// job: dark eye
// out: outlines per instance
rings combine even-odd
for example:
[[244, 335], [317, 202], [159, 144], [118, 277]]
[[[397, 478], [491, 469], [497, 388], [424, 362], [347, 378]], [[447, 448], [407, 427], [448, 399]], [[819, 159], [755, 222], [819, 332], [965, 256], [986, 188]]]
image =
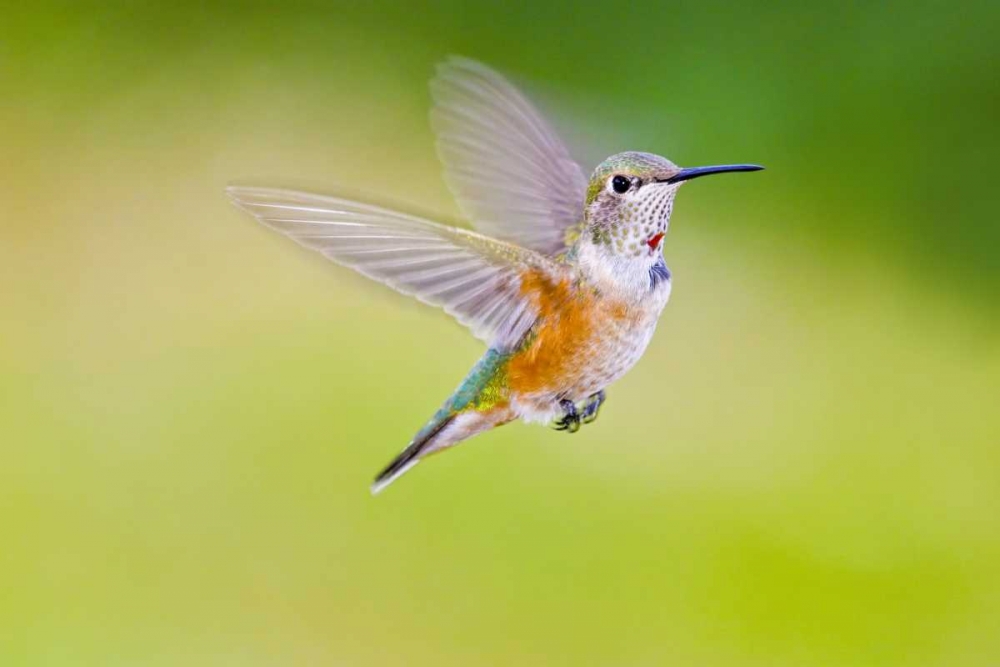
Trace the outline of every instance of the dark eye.
[[626, 177], [621, 175], [617, 175], [613, 177], [611, 184], [614, 191], [619, 194], [622, 194], [628, 191], [631, 186], [631, 181]]

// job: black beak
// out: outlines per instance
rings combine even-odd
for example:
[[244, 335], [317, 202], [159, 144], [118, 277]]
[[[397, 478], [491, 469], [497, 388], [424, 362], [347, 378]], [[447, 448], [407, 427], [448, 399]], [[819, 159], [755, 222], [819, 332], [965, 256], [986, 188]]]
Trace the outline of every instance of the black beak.
[[678, 183], [700, 177], [705, 175], [732, 172], [746, 172], [762, 170], [765, 167], [749, 164], [743, 164], [739, 165], [728, 165], [685, 168], [671, 178], [659, 181], [669, 183]]

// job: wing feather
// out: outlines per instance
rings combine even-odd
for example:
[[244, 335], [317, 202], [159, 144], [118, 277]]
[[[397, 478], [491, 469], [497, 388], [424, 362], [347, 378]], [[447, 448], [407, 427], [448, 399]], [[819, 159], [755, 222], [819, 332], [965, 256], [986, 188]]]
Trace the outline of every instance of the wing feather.
[[537, 318], [532, 306], [521, 293], [521, 274], [527, 270], [539, 270], [554, 274], [560, 269], [551, 260], [535, 251], [492, 239], [471, 231], [445, 226], [413, 216], [349, 200], [278, 189], [243, 187], [232, 187], [227, 190], [234, 202], [264, 224], [335, 261], [425, 302], [442, 308], [472, 330], [476, 336], [497, 347], [506, 348], [516, 345]]
[[565, 250], [566, 230], [582, 220], [587, 181], [579, 165], [572, 160], [564, 145], [526, 98], [502, 76], [484, 65], [468, 59], [453, 57], [439, 65], [430, 89], [435, 102], [432, 112], [432, 123], [438, 138], [438, 151], [445, 168], [445, 177], [463, 212], [479, 231], [549, 255]]

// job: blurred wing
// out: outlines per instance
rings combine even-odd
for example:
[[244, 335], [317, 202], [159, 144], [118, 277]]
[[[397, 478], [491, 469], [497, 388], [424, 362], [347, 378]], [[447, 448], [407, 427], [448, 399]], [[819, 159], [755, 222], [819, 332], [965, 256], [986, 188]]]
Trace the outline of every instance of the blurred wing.
[[532, 251], [487, 238], [474, 232], [449, 227], [404, 214], [352, 201], [278, 189], [231, 187], [227, 191], [236, 204], [266, 225], [323, 254], [330, 259], [432, 305], [440, 306], [484, 341], [503, 348], [515, 345], [535, 320], [536, 313], [521, 293], [521, 272], [531, 268], [549, 271], [552, 267], [550, 260]]
[[435, 103], [431, 116], [439, 153], [445, 167], [445, 177], [463, 212], [481, 232], [548, 254], [564, 251], [566, 230], [582, 221], [587, 181], [579, 165], [570, 158], [566, 148], [524, 96], [499, 74], [478, 62], [453, 56], [437, 67], [437, 75], [431, 82], [431, 93]]

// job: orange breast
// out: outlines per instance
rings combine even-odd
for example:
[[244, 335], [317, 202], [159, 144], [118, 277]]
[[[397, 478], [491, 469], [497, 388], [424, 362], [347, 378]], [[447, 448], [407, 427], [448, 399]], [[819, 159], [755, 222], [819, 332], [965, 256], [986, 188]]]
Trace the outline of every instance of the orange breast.
[[512, 392], [526, 394], [558, 390], [573, 383], [580, 370], [580, 356], [592, 348], [601, 335], [602, 325], [609, 318], [619, 321], [628, 317], [628, 311], [623, 303], [599, 298], [591, 289], [575, 287], [568, 277], [555, 280], [540, 271], [528, 270], [521, 275], [521, 294], [531, 301], [539, 315], [540, 321], [528, 346], [511, 358], [508, 367], [508, 386]]

